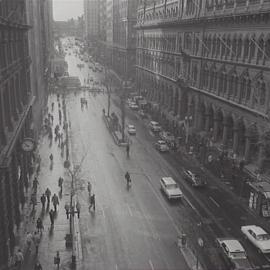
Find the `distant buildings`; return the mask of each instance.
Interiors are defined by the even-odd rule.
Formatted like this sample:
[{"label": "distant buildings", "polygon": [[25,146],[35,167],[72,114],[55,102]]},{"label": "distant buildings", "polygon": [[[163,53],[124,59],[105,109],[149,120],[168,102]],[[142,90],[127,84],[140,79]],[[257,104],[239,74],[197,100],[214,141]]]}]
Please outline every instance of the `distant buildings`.
[{"label": "distant buildings", "polygon": [[[86,17],[85,28],[86,32],[85,35],[89,45],[90,53],[91,53],[109,66],[115,71],[115,75],[118,79],[118,81],[127,80],[135,80],[136,31],[134,27],[136,23],[137,4],[138,0],[101,0],[97,1],[85,0],[84,5],[85,19]],[[93,10],[99,10],[94,15]]]},{"label": "distant buildings", "polygon": [[[46,98],[47,85],[50,72],[50,56],[52,32],[51,33],[52,13],[52,5],[51,0],[27,0],[25,1],[0,1],[0,16],[2,19],[0,22],[0,75],[0,207],[1,211],[0,234],[0,269],[8,269],[8,261],[13,251],[15,244],[16,231],[21,221],[21,214],[26,198],[26,191],[29,186],[29,181],[32,171],[32,166],[33,156],[29,151],[32,141],[37,143],[38,130],[41,126],[42,106]],[[31,138],[26,145],[26,138]]]}]

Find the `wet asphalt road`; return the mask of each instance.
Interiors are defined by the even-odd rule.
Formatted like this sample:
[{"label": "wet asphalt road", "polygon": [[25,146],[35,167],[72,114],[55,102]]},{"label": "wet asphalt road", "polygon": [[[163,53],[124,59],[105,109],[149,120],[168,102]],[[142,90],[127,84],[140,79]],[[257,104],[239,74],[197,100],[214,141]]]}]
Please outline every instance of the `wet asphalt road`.
[{"label": "wet asphalt road", "polygon": [[[145,128],[145,124],[135,116],[133,112],[127,110],[127,122],[135,124],[138,134],[132,138],[131,153],[130,159],[126,158],[124,148],[116,146],[102,119],[102,109],[107,107],[107,95],[97,94],[79,91],[76,97],[73,93],[67,96],[68,111],[71,124],[72,149],[73,163],[78,164],[84,156],[80,178],[77,182],[79,196],[83,208],[80,223],[82,234],[83,252],[85,266],[91,266],[91,269],[187,269],[184,261],[175,244],[177,236],[183,229],[187,233],[189,241],[196,247],[197,238],[202,237],[205,241],[205,248],[200,251],[200,256],[204,258],[206,264],[217,269],[226,269],[215,248],[214,241],[215,237],[232,236],[242,241],[254,266],[269,264],[255,249],[251,244],[243,240],[240,230],[240,226],[246,224],[258,224],[255,217],[236,203],[221,183],[216,184],[216,179],[208,179],[209,185],[205,190],[196,190],[183,181],[182,174],[183,168],[192,168],[193,165],[185,157],[175,158],[175,154],[160,155],[153,147],[155,136]],[[159,179],[164,176],[172,176],[177,179],[186,196],[183,202],[169,203],[159,190]],[[87,69],[87,63],[81,71],[76,64],[81,62],[74,54],[67,56],[70,76],[80,76],[82,84],[89,75],[97,80],[102,79],[102,74],[93,73]],[[95,213],[88,209],[89,202],[86,187],[88,180],[92,183],[96,199],[97,208]],[[124,175],[127,170],[131,172],[132,188],[128,191],[125,184]],[[88,108],[81,109],[80,100],[82,96],[88,100]],[[121,115],[116,101],[112,106],[112,110]]]}]

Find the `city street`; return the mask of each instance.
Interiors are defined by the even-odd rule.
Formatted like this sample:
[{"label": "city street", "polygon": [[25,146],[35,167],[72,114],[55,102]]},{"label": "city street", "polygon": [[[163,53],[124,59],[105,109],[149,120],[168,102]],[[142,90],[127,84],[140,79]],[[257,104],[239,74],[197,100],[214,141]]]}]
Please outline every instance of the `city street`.
[{"label": "city street", "polygon": [[[116,146],[102,119],[102,109],[107,107],[107,95],[87,92],[79,92],[75,95],[69,95],[67,99],[69,118],[71,123],[72,151],[73,163],[78,164],[85,155],[81,172],[81,178],[78,182],[81,202],[83,208],[80,224],[82,235],[84,262],[92,265],[98,269],[103,269],[113,264],[116,269],[177,269],[184,269],[184,261],[175,243],[178,235],[183,231],[187,234],[189,240],[195,247],[199,236],[205,240],[205,248],[199,251],[201,260],[208,266],[226,269],[215,248],[214,237],[232,236],[241,239],[254,266],[267,266],[268,262],[249,242],[245,241],[240,231],[240,226],[247,224],[257,224],[256,218],[243,208],[239,202],[235,200],[224,183],[217,183],[216,179],[208,178],[208,187],[204,190],[195,190],[184,181],[182,177],[183,168],[196,168],[185,156],[173,153],[160,155],[154,148],[155,137],[146,127],[146,123],[140,120],[128,108],[126,123],[135,124],[138,135],[131,137],[131,159],[126,158],[125,148]],[[159,179],[164,176],[172,176],[177,179],[186,196],[182,202],[174,203],[169,203],[160,191]],[[67,57],[70,76],[79,76],[83,85],[88,73],[98,81],[103,77],[99,74],[88,71],[87,65],[80,71],[76,66],[80,61],[73,54]],[[89,202],[86,188],[88,180],[92,183],[97,205],[96,213],[88,210]],[[131,173],[132,187],[128,192],[126,188],[124,175],[127,170]],[[119,101],[114,97],[111,110],[120,116]],[[80,97],[85,97],[88,101],[88,108],[81,108]]]}]

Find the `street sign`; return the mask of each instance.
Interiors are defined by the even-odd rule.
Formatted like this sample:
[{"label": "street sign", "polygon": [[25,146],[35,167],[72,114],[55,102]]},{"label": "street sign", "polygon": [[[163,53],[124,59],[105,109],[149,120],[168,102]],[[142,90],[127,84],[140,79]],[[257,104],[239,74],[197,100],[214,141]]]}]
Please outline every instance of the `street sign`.
[{"label": "street sign", "polygon": [[203,247],[204,246],[204,242],[202,238],[199,237],[198,239],[198,243],[200,247]]}]

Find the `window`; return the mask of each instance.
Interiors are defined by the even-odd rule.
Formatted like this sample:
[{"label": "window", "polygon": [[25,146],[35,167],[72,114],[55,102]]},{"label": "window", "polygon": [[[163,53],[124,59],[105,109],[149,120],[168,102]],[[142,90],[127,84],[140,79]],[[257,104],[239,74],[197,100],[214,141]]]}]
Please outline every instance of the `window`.
[{"label": "window", "polygon": [[265,104],[266,94],[266,90],[265,83],[263,82],[261,83],[260,92],[260,105],[264,105]]}]

